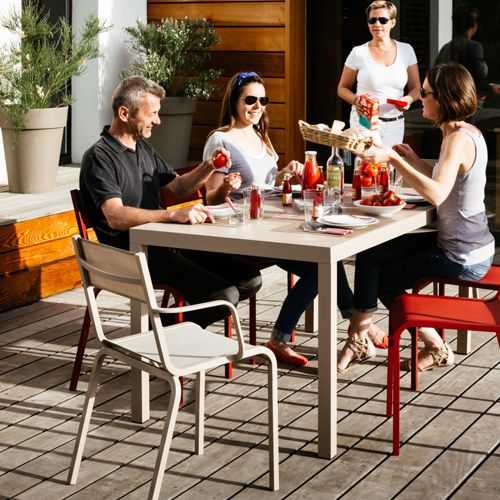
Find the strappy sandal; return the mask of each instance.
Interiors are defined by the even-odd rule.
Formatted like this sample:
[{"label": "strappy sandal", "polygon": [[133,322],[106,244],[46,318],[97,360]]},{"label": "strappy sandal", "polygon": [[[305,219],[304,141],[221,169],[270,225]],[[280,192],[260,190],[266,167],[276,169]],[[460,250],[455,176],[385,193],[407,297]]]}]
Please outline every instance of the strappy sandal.
[{"label": "strappy sandal", "polygon": [[[432,364],[427,367],[423,368],[418,367],[418,371],[421,372],[432,370],[434,368],[445,367],[450,366],[454,364],[454,355],[453,351],[447,342],[444,342],[443,347],[431,347],[425,346],[421,351],[429,354],[433,357],[434,361]],[[411,359],[403,359],[400,364],[400,369],[404,371],[411,371],[412,367],[411,363]]]},{"label": "strappy sandal", "polygon": [[[388,334],[379,328],[377,327],[378,329],[384,333],[384,335],[381,341],[376,341],[371,334],[372,333],[374,332],[374,325],[370,324],[368,335],[370,339],[374,346],[380,349],[388,349],[389,345],[389,343]],[[349,336],[350,335],[351,327],[349,324],[347,332]]]},{"label": "strappy sandal", "polygon": [[372,342],[369,338],[359,339],[354,339],[349,336],[343,349],[349,348],[353,351],[354,355],[351,360],[345,368],[341,368],[337,367],[337,373],[343,373],[351,367],[356,364],[361,363],[367,360],[376,356],[375,348]]}]

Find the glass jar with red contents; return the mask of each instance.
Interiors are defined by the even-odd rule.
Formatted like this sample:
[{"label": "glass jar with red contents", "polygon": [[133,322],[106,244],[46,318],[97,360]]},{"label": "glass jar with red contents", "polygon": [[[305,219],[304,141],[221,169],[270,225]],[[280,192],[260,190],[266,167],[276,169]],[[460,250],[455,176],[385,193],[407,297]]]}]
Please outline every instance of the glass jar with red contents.
[{"label": "glass jar with red contents", "polygon": [[307,189],[315,189],[317,185],[320,181],[321,173],[318,166],[317,159],[317,151],[305,151],[305,157],[304,170],[302,184],[302,193]]},{"label": "glass jar with red contents", "polygon": [[383,194],[389,190],[389,167],[386,163],[381,164],[381,165],[378,184],[379,190],[380,193]]},{"label": "glass jar with red contents", "polygon": [[282,187],[282,206],[287,207],[291,207],[292,205],[292,189],[290,180],[291,178],[291,174],[287,173],[284,174],[284,179]]}]

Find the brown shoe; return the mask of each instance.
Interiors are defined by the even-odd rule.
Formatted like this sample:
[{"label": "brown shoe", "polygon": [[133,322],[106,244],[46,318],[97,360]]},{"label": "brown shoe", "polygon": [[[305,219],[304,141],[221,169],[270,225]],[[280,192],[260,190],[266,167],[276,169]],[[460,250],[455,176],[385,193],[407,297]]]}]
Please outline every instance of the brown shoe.
[{"label": "brown shoe", "polygon": [[[423,368],[418,367],[418,371],[422,372],[431,370],[437,367],[445,367],[450,366],[454,364],[454,354],[451,348],[447,342],[444,342],[444,346],[440,348],[436,347],[429,347],[425,346],[422,351],[429,354],[433,357],[434,361],[432,364],[427,367]],[[406,359],[401,361],[400,365],[400,369],[404,371],[411,371],[411,359]]]},{"label": "brown shoe", "polygon": [[351,367],[356,364],[361,363],[367,360],[376,356],[375,348],[373,344],[369,338],[359,339],[355,339],[348,337],[345,344],[343,350],[349,348],[354,352],[354,356],[345,368],[340,368],[337,366],[337,373],[343,373]]}]

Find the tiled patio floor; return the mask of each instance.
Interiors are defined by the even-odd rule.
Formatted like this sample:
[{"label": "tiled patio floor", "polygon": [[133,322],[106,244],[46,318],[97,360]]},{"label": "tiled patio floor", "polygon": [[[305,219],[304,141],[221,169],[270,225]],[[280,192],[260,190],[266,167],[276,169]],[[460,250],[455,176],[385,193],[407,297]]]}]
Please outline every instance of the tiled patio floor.
[{"label": "tiled patio floor", "polygon": [[[312,360],[303,370],[282,365],[279,370],[281,489],[273,494],[267,490],[265,374],[258,366],[237,366],[233,382],[226,382],[221,369],[207,376],[206,425],[206,447],[204,456],[193,455],[194,420],[192,398],[193,381],[186,381],[186,407],[180,411],[162,490],[162,498],[312,498],[316,499],[351,498],[419,498],[500,499],[500,353],[494,334],[473,333],[471,354],[456,356],[456,365],[448,370],[436,370],[421,375],[421,393],[409,391],[409,375],[402,378],[402,456],[391,457],[391,423],[384,415],[386,364],[383,350],[376,358],[340,376],[338,399],[338,454],[332,461],[317,458],[317,380],[316,335],[297,329],[297,348]],[[0,315],[0,498],[40,499],[146,499],[168,398],[168,387],[158,379],[151,382],[151,419],[142,426],[130,421],[130,398],[127,368],[117,364],[106,365],[77,486],[65,484],[84,394],[67,390],[84,310],[81,290],[74,290]],[[276,268],[264,271],[265,285],[258,299],[259,341],[266,341],[286,290],[285,273]],[[107,305],[107,327],[118,332],[128,326],[128,304],[111,295],[104,297]],[[90,342],[79,389],[85,391],[93,351],[97,344]],[[240,306],[245,329],[248,325],[248,304]],[[380,311],[376,320],[386,327],[387,311]],[[340,323],[340,342],[345,338],[346,322]],[[447,339],[456,346],[455,332],[448,332]]]}]

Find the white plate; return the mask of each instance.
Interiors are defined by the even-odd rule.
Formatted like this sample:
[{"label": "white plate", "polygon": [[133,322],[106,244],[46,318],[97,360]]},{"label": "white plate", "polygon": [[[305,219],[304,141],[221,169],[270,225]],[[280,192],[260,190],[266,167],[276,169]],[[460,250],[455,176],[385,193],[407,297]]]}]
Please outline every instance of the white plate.
[{"label": "white plate", "polygon": [[208,206],[206,207],[215,218],[226,218],[234,214],[234,213],[233,209],[226,204],[220,204],[222,205]]},{"label": "white plate", "polygon": [[357,200],[352,203],[364,212],[371,215],[375,215],[388,216],[392,215],[398,212],[403,209],[406,203],[400,205],[390,206],[381,206],[361,205],[361,200]]},{"label": "white plate", "polygon": [[417,195],[411,194],[400,193],[398,196],[404,200],[406,202],[413,203],[417,203],[426,202],[425,198],[420,195],[416,194]]},{"label": "white plate", "polygon": [[353,229],[360,228],[379,223],[378,219],[371,217],[361,216],[357,216],[345,214],[333,214],[322,217],[317,220],[318,223],[330,226],[348,228]]},{"label": "white plate", "polygon": [[[301,186],[297,184],[292,184],[292,193],[295,194],[301,193]],[[282,192],[282,185],[281,185],[273,188],[274,191],[280,193]]]}]

